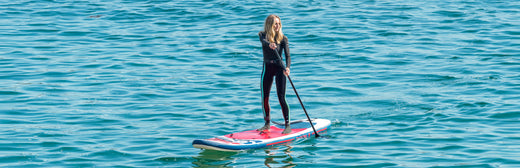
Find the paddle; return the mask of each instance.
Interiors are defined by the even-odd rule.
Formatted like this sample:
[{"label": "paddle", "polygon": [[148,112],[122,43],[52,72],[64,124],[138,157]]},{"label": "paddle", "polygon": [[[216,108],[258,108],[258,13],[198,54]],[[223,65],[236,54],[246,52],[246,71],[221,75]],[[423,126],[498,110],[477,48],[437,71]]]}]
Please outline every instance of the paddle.
[{"label": "paddle", "polygon": [[[290,84],[291,84],[294,91],[307,117],[310,124],[313,129],[316,138],[320,136],[319,135],[316,130],[306,110],[298,93],[289,75],[287,75],[288,80],[289,78]],[[281,64],[283,69],[285,70],[286,69],[282,58],[279,53],[278,53],[276,49],[273,49],[276,54],[277,55],[279,60]]]}]

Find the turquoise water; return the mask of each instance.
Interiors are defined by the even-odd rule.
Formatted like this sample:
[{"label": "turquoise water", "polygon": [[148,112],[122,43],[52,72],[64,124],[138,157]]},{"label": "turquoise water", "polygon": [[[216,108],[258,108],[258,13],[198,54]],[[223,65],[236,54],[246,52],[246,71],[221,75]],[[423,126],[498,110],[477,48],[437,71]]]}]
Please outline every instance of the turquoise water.
[{"label": "turquoise water", "polygon": [[[134,1],[124,0],[110,1],[88,0],[69,1],[55,0],[2,1],[0,10],[0,167],[319,167],[520,167],[520,3],[516,1],[417,1],[408,0],[296,1],[207,0],[195,1]],[[257,34],[262,28],[264,18],[272,12],[281,16],[284,32],[289,38],[292,55],[291,77],[311,117],[328,119],[334,122],[327,135],[271,148],[234,153],[204,151],[191,147],[191,141],[259,127],[263,124],[260,100],[261,49]],[[291,104],[291,116],[293,120],[306,118],[289,84],[287,101]],[[274,120],[283,120],[274,96],[271,100]]]}]

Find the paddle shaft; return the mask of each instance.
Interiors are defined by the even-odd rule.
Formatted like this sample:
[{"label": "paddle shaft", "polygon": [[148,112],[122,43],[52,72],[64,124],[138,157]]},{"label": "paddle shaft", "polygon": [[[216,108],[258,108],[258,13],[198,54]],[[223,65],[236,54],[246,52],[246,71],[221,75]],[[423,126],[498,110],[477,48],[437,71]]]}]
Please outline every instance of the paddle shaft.
[{"label": "paddle shaft", "polygon": [[[304,111],[313,130],[315,134],[315,137],[319,137],[319,135],[316,130],[306,110],[298,93],[289,75],[287,75],[287,79],[288,78],[291,85]],[[283,60],[282,58],[276,49],[273,49],[276,54],[277,55],[279,60],[281,64],[283,69],[285,70],[285,65],[283,64]]]}]

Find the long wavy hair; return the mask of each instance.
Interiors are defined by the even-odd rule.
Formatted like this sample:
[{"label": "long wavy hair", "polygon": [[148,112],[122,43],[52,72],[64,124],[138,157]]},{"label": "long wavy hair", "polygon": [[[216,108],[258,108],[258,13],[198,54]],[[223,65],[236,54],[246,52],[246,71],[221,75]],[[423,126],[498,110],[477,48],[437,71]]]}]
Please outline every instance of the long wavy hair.
[{"label": "long wavy hair", "polygon": [[[284,35],[282,32],[282,26],[280,17],[276,15],[272,14],[273,15],[269,15],[265,20],[264,27],[264,32],[266,33],[266,37],[269,42],[279,44],[283,39]],[[277,32],[275,31],[273,27],[274,27],[275,19],[279,19],[280,21],[280,30]]]}]

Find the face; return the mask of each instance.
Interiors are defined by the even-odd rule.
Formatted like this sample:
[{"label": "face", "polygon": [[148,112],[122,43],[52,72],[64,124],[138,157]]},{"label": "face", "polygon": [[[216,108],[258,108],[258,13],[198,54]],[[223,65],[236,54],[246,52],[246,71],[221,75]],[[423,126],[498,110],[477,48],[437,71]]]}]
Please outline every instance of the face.
[{"label": "face", "polygon": [[273,25],[273,29],[277,32],[280,31],[281,27],[281,24],[280,19],[276,18],[275,17]]}]

